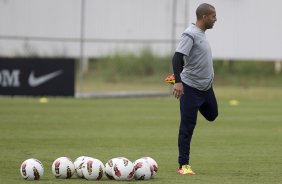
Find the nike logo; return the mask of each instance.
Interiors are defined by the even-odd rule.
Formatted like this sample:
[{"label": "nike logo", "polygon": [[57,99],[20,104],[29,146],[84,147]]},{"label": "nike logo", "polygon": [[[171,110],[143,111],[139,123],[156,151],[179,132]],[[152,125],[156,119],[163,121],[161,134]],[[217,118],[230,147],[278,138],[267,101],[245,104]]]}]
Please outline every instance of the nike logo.
[{"label": "nike logo", "polygon": [[63,70],[59,70],[51,73],[36,77],[34,75],[34,71],[31,72],[28,79],[28,82],[31,87],[36,87],[43,84],[44,83],[62,74],[63,72]]}]

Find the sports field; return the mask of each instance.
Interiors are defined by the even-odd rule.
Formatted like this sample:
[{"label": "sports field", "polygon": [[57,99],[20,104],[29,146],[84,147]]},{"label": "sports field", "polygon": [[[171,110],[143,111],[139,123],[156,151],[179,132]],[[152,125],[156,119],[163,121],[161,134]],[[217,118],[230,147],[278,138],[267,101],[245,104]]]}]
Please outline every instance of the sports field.
[{"label": "sports field", "polygon": [[[193,176],[180,176],[176,174],[177,168],[177,137],[179,121],[178,101],[170,97],[155,98],[95,99],[49,98],[49,102],[44,104],[38,102],[38,98],[0,98],[0,183],[5,184],[11,184],[28,183],[20,177],[19,169],[22,162],[26,159],[33,157],[42,161],[45,170],[44,175],[38,183],[89,183],[89,181],[79,179],[75,177],[68,180],[59,180],[52,177],[51,168],[53,160],[62,156],[67,156],[74,160],[79,156],[86,155],[100,159],[104,163],[113,157],[124,156],[133,161],[143,156],[149,156],[155,159],[159,166],[159,171],[155,179],[147,181],[133,181],[124,183],[189,183],[198,184],[211,183],[234,184],[257,184],[262,183],[271,184],[282,183],[282,88],[244,88],[215,87],[219,105],[219,118],[213,123],[208,123],[199,114],[198,121],[192,143],[191,163],[193,170],[198,174]],[[237,106],[229,106],[229,100],[236,99],[241,103]],[[117,183],[114,181],[110,181],[104,176],[99,183]]]}]

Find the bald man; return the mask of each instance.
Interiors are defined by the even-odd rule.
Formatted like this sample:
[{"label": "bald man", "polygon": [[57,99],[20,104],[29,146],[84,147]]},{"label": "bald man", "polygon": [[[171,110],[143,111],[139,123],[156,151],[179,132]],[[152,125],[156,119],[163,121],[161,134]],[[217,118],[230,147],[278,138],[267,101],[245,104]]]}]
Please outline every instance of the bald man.
[{"label": "bald man", "polygon": [[187,174],[185,175],[195,174],[192,170],[189,162],[190,160],[190,145],[194,129],[196,125],[198,111],[209,121],[214,121],[218,115],[217,101],[212,86],[214,75],[212,56],[211,49],[208,41],[204,32],[208,29],[212,29],[214,24],[217,20],[216,15],[216,10],[212,5],[204,3],[204,4],[199,5],[196,11],[196,15],[197,19],[195,24],[191,24],[182,34],[180,42],[172,59],[173,71],[175,78],[175,83],[173,87],[173,94],[180,102],[180,123],[178,139],[179,156],[178,159],[179,165],[178,174]]}]

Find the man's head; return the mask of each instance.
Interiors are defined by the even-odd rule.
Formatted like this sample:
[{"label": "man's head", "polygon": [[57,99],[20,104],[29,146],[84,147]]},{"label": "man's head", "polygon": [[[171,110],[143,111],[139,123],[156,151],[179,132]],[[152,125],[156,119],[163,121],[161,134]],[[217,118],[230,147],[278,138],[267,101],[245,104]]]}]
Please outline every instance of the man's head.
[{"label": "man's head", "polygon": [[204,4],[199,5],[196,11],[197,21],[201,23],[201,28],[204,30],[213,28],[215,21],[217,21],[216,15],[216,11],[214,7],[211,5],[206,3],[202,3]]}]

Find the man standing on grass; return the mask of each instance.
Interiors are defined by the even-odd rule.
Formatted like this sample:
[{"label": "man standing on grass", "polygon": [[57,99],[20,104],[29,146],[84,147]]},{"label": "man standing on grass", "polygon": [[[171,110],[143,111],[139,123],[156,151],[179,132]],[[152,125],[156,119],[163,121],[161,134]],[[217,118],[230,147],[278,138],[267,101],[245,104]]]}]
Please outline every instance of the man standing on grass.
[{"label": "man standing on grass", "polygon": [[214,121],[218,115],[217,101],[212,86],[214,75],[212,56],[211,49],[207,39],[206,40],[205,31],[212,28],[217,19],[216,16],[216,10],[212,5],[204,3],[198,6],[196,13],[197,18],[196,23],[189,26],[182,35],[181,40],[172,59],[173,70],[175,78],[175,83],[173,89],[173,95],[178,99],[180,99],[180,109],[181,117],[178,141],[179,155],[178,159],[179,165],[178,174],[195,174],[192,170],[189,164],[190,154],[190,144],[194,129],[196,125],[198,111],[209,121]]}]

